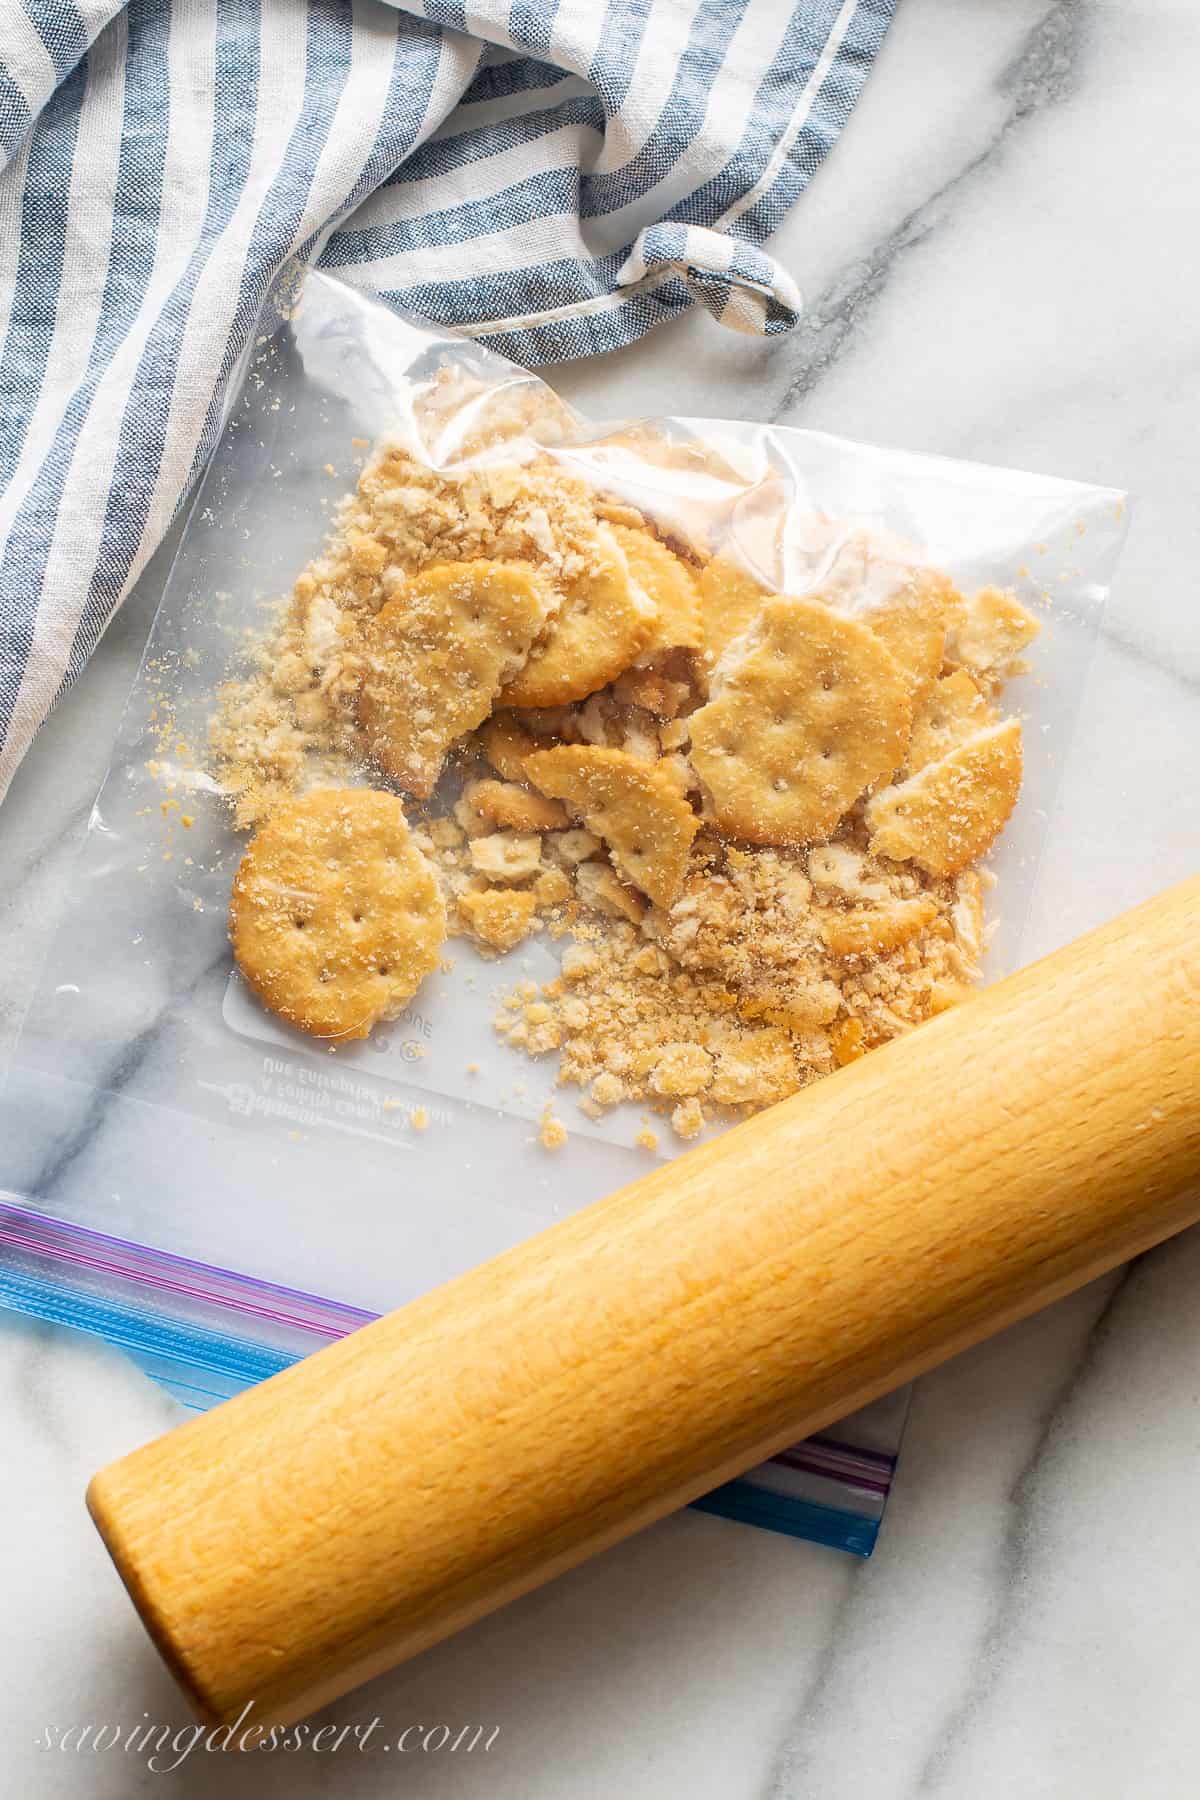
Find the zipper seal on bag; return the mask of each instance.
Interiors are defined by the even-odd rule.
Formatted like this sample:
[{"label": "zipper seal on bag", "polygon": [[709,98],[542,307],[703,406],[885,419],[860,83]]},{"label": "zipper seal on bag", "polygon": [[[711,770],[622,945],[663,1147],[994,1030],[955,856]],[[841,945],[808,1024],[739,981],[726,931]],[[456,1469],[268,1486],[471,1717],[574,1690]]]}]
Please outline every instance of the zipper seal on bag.
[{"label": "zipper seal on bag", "polygon": [[[379,1314],[95,1231],[24,1206],[12,1194],[0,1192],[0,1307],[99,1336],[130,1354],[146,1373],[193,1410],[202,1410],[288,1367],[300,1358],[378,1318]],[[892,1454],[816,1435],[694,1502],[696,1509],[867,1557],[873,1550],[897,1462]]]}]

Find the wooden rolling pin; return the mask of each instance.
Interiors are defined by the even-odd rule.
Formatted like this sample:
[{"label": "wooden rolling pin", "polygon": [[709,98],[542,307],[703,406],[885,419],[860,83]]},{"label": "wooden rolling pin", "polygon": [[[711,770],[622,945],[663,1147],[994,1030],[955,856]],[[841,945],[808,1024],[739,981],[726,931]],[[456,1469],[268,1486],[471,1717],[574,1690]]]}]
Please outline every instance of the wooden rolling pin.
[{"label": "wooden rolling pin", "polygon": [[1175,1232],[1200,1214],[1200,877],[1153,900],[902,1039],[107,1468],[90,1484],[89,1508],[150,1632],[203,1718],[283,1723],[301,1716],[863,1403]]}]

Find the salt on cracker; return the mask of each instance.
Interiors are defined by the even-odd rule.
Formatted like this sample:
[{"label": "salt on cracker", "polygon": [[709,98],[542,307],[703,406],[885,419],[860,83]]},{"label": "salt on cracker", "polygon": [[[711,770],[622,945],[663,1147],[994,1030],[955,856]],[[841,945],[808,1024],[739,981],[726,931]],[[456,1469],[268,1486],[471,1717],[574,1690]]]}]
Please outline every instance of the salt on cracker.
[{"label": "salt on cracker", "polygon": [[434,787],[450,744],[486,717],[503,682],[518,669],[546,618],[547,594],[535,572],[526,565],[481,560],[434,565],[405,581],[396,595],[362,628],[366,670],[357,712],[375,761],[409,793],[426,799]]},{"label": "salt on cracker", "polygon": [[986,587],[964,602],[961,616],[951,631],[947,648],[951,660],[966,667],[984,685],[995,687],[1008,675],[1016,672],[1023,652],[1041,630],[1040,622],[1007,591],[994,587]]},{"label": "salt on cracker", "polygon": [[901,587],[860,616],[881,639],[909,678],[911,699],[915,708],[938,678],[942,665],[948,626],[956,616],[962,599],[948,578],[933,570],[915,569]]},{"label": "salt on cracker", "polygon": [[622,874],[657,904],[668,907],[679,893],[698,820],[673,781],[648,764],[620,749],[566,745],[535,753],[526,760],[526,773],[537,788],[563,801],[583,815],[587,828],[606,842]]},{"label": "salt on cracker", "polygon": [[867,626],[808,598],[774,597],[762,603],[753,629],[734,644],[715,674],[713,699],[691,717],[691,762],[706,789],[717,825],[734,836],[753,843],[799,845],[829,835],[864,790],[901,764],[910,724],[908,681],[889,651]]},{"label": "salt on cracker", "polygon": [[906,759],[908,772],[915,773],[929,763],[937,760],[995,720],[996,715],[968,673],[963,668],[937,681],[915,714]]},{"label": "salt on cracker", "polygon": [[446,931],[445,913],[433,869],[412,840],[399,798],[376,789],[320,789],[278,805],[246,849],[233,882],[229,927],[235,955],[246,980],[264,1003],[292,1026],[325,1039],[365,1038],[378,1020],[397,1015],[437,963]]},{"label": "salt on cracker", "polygon": [[624,555],[610,528],[601,526],[594,565],[564,584],[561,604],[544,640],[532,651],[519,674],[505,686],[501,696],[502,706],[529,708],[555,707],[587,696],[606,686],[642,653],[650,639],[656,616],[652,603],[630,577]]},{"label": "salt on cracker", "polygon": [[613,533],[625,554],[631,576],[648,596],[656,608],[657,618],[649,641],[641,653],[643,658],[673,648],[700,650],[703,645],[703,629],[697,579],[687,564],[649,531],[625,525],[613,525]]},{"label": "salt on cracker", "polygon": [[953,875],[987,852],[1010,816],[1019,794],[1022,772],[1021,728],[1018,719],[1010,718],[985,729],[901,783],[881,790],[868,804],[865,815],[872,852],[900,861],[912,861],[936,877]]},{"label": "salt on cracker", "polygon": [[464,791],[469,802],[478,814],[499,827],[520,832],[537,832],[565,828],[569,823],[566,811],[559,802],[510,782],[483,779],[468,783]]},{"label": "salt on cracker", "polygon": [[741,565],[725,556],[717,556],[707,563],[700,575],[698,585],[704,644],[710,661],[717,661],[731,642],[750,627],[769,592],[765,585]]}]

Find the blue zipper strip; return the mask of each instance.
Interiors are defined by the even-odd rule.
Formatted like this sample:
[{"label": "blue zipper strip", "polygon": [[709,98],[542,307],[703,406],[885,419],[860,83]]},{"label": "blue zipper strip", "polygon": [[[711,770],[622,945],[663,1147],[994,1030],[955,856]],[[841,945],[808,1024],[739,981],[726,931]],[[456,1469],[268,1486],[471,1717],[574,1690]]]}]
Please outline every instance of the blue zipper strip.
[{"label": "blue zipper strip", "polygon": [[[179,1325],[158,1314],[114,1299],[56,1285],[0,1263],[0,1305],[23,1315],[60,1324],[95,1335],[130,1353],[148,1375],[194,1410],[202,1410],[299,1362],[301,1355],[201,1327]],[[692,1503],[699,1510],[868,1558],[875,1547],[879,1520],[762,1488],[740,1477]],[[203,1387],[194,1377],[205,1373],[222,1381],[219,1387]]]}]

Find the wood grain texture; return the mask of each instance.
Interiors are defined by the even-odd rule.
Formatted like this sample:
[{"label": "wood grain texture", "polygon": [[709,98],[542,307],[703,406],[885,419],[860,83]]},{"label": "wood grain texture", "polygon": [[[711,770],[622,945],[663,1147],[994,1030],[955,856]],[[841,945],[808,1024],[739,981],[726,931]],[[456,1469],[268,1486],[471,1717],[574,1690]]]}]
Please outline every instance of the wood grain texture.
[{"label": "wood grain texture", "polygon": [[203,1717],[229,1721],[251,1700],[256,1722],[293,1720],[850,1410],[1176,1231],[1200,1214],[1200,877],[1148,903],[947,1015],[102,1471],[89,1488],[90,1509],[147,1625]]}]

